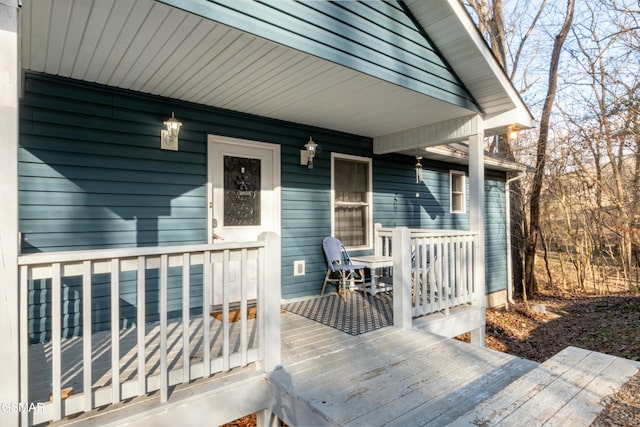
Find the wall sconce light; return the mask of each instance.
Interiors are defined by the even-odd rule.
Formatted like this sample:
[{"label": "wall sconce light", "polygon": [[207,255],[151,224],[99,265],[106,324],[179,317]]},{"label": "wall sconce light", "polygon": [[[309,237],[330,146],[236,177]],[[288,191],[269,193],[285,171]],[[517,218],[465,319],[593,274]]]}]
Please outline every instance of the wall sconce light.
[{"label": "wall sconce light", "polygon": [[306,165],[309,169],[313,169],[313,160],[316,153],[316,149],[318,145],[313,141],[311,136],[309,140],[304,146],[305,149],[300,151],[300,165]]},{"label": "wall sconce light", "polygon": [[421,162],[422,156],[416,156],[415,173],[416,180],[416,184],[419,184],[422,180],[422,166]]},{"label": "wall sconce light", "polygon": [[511,142],[517,140],[519,135],[519,131],[516,127],[512,127],[510,126],[507,131],[507,138],[509,142]]},{"label": "wall sconce light", "polygon": [[169,150],[178,151],[178,136],[180,128],[183,124],[175,118],[173,111],[172,116],[168,120],[163,123],[168,128],[165,130],[161,130],[161,148],[165,150]]}]

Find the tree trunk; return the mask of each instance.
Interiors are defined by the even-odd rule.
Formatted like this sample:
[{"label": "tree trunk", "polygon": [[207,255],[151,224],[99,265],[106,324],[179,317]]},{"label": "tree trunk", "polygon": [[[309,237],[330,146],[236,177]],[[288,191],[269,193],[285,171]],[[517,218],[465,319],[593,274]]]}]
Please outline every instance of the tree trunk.
[{"label": "tree trunk", "polygon": [[556,93],[559,61],[562,48],[572,24],[575,5],[575,0],[567,0],[567,12],[561,29],[555,39],[550,64],[547,94],[543,108],[541,117],[536,159],[536,172],[534,177],[530,199],[530,231],[526,248],[525,267],[525,277],[526,293],[530,296],[537,292],[537,286],[535,278],[535,271],[536,249],[538,244],[540,216],[540,200],[546,160],[546,150],[548,139],[550,118]]}]

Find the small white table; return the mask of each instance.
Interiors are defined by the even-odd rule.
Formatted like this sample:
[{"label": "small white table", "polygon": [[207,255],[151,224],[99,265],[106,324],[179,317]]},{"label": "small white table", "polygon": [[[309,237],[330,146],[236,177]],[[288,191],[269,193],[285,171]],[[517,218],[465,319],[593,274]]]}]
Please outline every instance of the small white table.
[{"label": "small white table", "polygon": [[377,278],[378,276],[376,270],[382,268],[393,266],[393,258],[387,256],[371,255],[369,256],[363,256],[351,257],[352,264],[356,264],[363,265],[370,269],[371,275],[371,281],[369,293],[374,296],[378,292],[392,290],[392,285],[383,282],[378,284]]}]

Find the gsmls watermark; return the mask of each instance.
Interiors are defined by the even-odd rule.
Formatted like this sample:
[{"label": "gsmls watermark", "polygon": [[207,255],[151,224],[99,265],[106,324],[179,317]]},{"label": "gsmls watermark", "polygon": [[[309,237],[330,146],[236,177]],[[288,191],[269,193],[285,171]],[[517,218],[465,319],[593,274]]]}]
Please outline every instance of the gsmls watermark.
[{"label": "gsmls watermark", "polygon": [[29,403],[19,402],[0,402],[0,412],[5,413],[30,412],[43,412],[45,403],[41,402],[33,402]]}]

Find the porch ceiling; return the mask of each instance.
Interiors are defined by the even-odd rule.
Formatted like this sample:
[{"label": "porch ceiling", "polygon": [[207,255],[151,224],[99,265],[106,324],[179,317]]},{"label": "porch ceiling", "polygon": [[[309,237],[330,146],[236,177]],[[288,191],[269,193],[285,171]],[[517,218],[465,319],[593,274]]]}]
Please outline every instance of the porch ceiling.
[{"label": "porch ceiling", "polygon": [[21,30],[22,68],[186,101],[367,136],[374,137],[469,115],[469,111],[365,74],[217,23],[152,0],[123,1],[109,0],[24,0],[21,12]]}]

